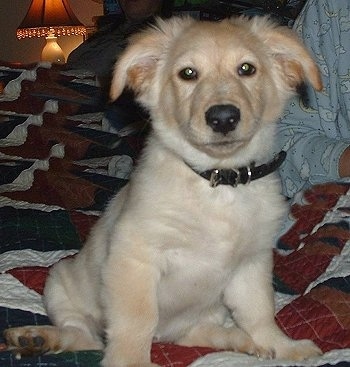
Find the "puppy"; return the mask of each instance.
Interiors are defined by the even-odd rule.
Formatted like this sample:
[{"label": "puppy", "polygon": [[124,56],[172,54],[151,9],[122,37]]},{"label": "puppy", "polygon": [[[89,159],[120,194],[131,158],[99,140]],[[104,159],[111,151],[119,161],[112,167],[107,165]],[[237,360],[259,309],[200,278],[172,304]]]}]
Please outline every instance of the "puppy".
[{"label": "puppy", "polygon": [[[31,348],[37,352],[105,348],[101,339],[106,338],[105,354],[102,363],[103,367],[136,366],[151,366],[150,353],[152,341],[172,342],[188,346],[205,346],[242,352],[262,357],[300,360],[322,353],[310,340],[293,341],[285,335],[275,324],[273,291],[271,283],[273,242],[286,207],[274,172],[283,159],[283,152],[273,159],[272,149],[275,124],[287,100],[302,82],[306,81],[319,91],[322,87],[319,71],[306,50],[290,30],[276,25],[265,18],[236,18],[216,23],[174,18],[167,21],[158,20],[157,25],[135,36],[115,67],[110,96],[115,100],[127,86],[135,91],[141,104],[150,112],[153,128],[139,163],[128,184],[112,200],[80,253],[75,258],[62,260],[51,271],[45,288],[44,299],[48,314],[54,326],[28,327],[10,329],[5,332],[8,343],[19,350]],[[223,325],[230,316],[234,321],[229,328]]]}]

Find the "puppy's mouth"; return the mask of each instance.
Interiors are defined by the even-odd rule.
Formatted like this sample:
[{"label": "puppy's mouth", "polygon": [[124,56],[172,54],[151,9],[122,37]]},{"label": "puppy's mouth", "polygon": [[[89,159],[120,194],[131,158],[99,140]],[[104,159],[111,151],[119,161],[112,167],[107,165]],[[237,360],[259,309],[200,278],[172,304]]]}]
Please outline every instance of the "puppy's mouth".
[{"label": "puppy's mouth", "polygon": [[247,138],[248,139],[240,138],[233,138],[235,139],[225,140],[218,140],[206,142],[202,144],[202,146],[216,148],[221,149],[219,148],[224,148],[237,147],[242,145],[246,143],[251,139]]},{"label": "puppy's mouth", "polygon": [[236,143],[240,143],[237,141],[223,141],[219,142],[215,142],[205,143],[204,146],[215,147],[228,147],[238,144]]},{"label": "puppy's mouth", "polygon": [[201,150],[212,156],[219,157],[224,157],[230,155],[239,149],[246,144],[248,140],[240,140],[235,139],[235,140],[214,141],[198,144],[196,144],[197,149]]},{"label": "puppy's mouth", "polygon": [[190,124],[188,124],[185,131],[186,139],[193,146],[197,149],[205,152],[210,155],[217,156],[226,156],[231,154],[250,142],[253,134],[245,133],[247,134],[242,134],[237,131],[233,131],[226,135],[218,133],[209,133],[201,134],[196,131],[192,129]]}]

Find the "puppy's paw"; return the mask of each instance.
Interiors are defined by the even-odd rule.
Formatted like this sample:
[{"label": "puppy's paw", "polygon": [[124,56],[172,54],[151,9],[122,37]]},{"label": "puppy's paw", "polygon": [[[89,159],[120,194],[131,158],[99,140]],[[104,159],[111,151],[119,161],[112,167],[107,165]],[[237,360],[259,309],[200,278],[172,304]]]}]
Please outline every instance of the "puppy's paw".
[{"label": "puppy's paw", "polygon": [[289,360],[300,361],[317,356],[322,355],[322,351],[310,340],[305,339],[301,340],[292,340],[290,339],[286,342],[282,343],[276,347],[276,358],[287,359]]},{"label": "puppy's paw", "polygon": [[59,350],[58,341],[58,329],[52,326],[24,326],[26,327],[21,327],[6,329],[4,332],[4,336],[9,350],[11,350],[15,355],[18,360],[23,356],[33,356],[43,354],[50,351],[55,352]]},{"label": "puppy's paw", "polygon": [[275,351],[272,349],[266,349],[257,345],[250,336],[238,328],[235,334],[240,333],[239,338],[235,337],[234,342],[232,340],[232,335],[231,338],[231,349],[236,352],[243,353],[254,356],[264,359],[271,359],[275,358]]}]

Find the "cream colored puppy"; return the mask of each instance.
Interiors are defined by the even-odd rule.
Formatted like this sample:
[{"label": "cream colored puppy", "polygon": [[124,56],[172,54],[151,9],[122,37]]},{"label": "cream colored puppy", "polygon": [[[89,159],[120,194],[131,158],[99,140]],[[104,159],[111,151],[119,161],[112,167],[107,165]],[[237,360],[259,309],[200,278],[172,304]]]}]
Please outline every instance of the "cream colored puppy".
[{"label": "cream colored puppy", "polygon": [[[102,337],[106,337],[105,353],[102,365],[106,367],[151,365],[150,350],[152,341],[167,341],[189,346],[206,346],[243,352],[269,358],[288,358],[299,360],[319,354],[320,350],[309,340],[294,341],[285,336],[275,323],[272,284],[272,247],[285,207],[278,181],[273,173],[283,160],[283,153],[273,159],[272,152],[274,125],[286,102],[301,82],[308,81],[319,91],[322,87],[318,70],[308,53],[290,30],[273,24],[265,18],[226,20],[216,23],[174,18],[168,21],[159,20],[157,25],[134,37],[115,68],[111,96],[115,100],[126,87],[134,89],[140,102],[150,111],[153,128],[140,161],[129,183],[110,203],[81,252],[73,259],[63,260],[52,269],[45,288],[44,301],[54,326],[16,328],[6,331],[7,341],[21,352],[31,348],[35,351],[94,349],[103,348]],[[234,325],[227,328],[223,326],[228,317],[233,317]]]}]

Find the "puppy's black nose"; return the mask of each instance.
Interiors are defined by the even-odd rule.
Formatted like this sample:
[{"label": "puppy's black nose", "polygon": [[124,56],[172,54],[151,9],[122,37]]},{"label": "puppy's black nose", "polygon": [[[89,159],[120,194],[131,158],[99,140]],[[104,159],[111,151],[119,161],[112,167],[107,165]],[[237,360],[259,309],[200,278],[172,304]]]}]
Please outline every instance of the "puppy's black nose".
[{"label": "puppy's black nose", "polygon": [[233,105],[227,104],[225,105],[216,105],[212,106],[207,110],[205,114],[205,118],[207,123],[212,129],[215,132],[221,133],[225,135],[231,131],[235,129],[240,119],[240,110]]}]

